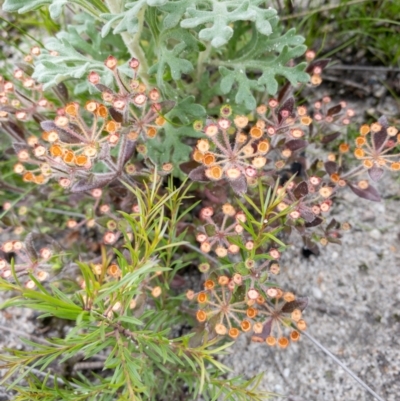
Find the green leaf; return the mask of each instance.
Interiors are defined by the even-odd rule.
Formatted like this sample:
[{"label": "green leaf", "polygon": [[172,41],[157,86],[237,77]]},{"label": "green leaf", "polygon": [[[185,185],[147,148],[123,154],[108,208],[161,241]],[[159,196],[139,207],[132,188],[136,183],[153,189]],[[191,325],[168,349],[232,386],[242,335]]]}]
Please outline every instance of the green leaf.
[{"label": "green leaf", "polygon": [[245,71],[239,68],[235,68],[234,70],[230,70],[224,67],[220,67],[219,70],[222,76],[221,85],[221,89],[224,94],[226,94],[230,92],[234,83],[237,82],[237,92],[235,98],[236,103],[240,104],[244,104],[248,110],[253,110],[257,105],[256,100],[253,94],[253,90],[257,90],[261,91],[264,89],[258,85],[257,81],[249,79],[246,74]]},{"label": "green leaf", "polygon": [[166,91],[165,78],[164,74],[166,69],[168,68],[173,80],[179,80],[183,74],[190,73],[193,69],[193,65],[191,61],[187,59],[187,54],[194,52],[196,53],[203,50],[203,45],[189,32],[181,28],[175,28],[173,29],[162,32],[159,39],[158,58],[158,62],[149,69],[149,74],[156,74],[157,82],[158,87],[164,92]]},{"label": "green leaf", "polygon": [[170,1],[163,6],[159,9],[167,13],[163,21],[163,28],[168,29],[176,27],[188,8],[196,5],[196,0],[178,0],[176,1]]},{"label": "green leaf", "polygon": [[[121,44],[121,39],[112,35],[104,39],[99,35],[97,25],[94,19],[87,15],[83,17],[78,15],[75,19],[76,23],[74,26],[68,26],[67,31],[62,31],[57,34],[55,38],[49,38],[46,44],[47,50],[59,52],[57,56],[52,55],[48,52],[43,51],[36,61],[33,77],[39,82],[44,84],[44,89],[51,87],[71,78],[76,79],[83,79],[79,86],[79,91],[86,91],[93,90],[92,86],[83,78],[91,71],[96,71],[100,73],[102,77],[102,83],[108,86],[113,85],[113,73],[104,65],[104,61],[109,54],[108,46],[111,40],[117,48],[125,49]],[[117,51],[115,55],[117,57],[123,55]],[[82,38],[83,33],[89,40]],[[77,87],[75,87],[75,93],[77,93]]]},{"label": "green leaf", "polygon": [[189,155],[192,150],[192,147],[185,144],[187,142],[187,138],[199,138],[203,136],[203,134],[194,130],[191,126],[176,127],[168,123],[164,127],[164,131],[165,135],[162,139],[156,138],[147,142],[148,154],[152,161],[157,164],[160,165],[167,162],[173,163],[174,167],[178,166],[181,163],[189,159]]},{"label": "green leaf", "polygon": [[124,32],[127,32],[131,34],[135,34],[138,30],[138,15],[143,8],[147,6],[152,6],[152,7],[164,5],[168,0],[137,0],[139,1],[128,2],[125,7],[129,10],[116,14],[112,14],[108,13],[102,14],[99,16],[108,22],[103,26],[101,33],[103,37],[107,35],[114,25],[113,33],[116,34]]},{"label": "green leaf", "polygon": [[[300,36],[295,34],[295,30],[291,29],[282,36],[277,30],[266,39],[265,36],[259,35],[257,31],[253,32],[252,38],[238,53],[239,57],[235,59],[227,61],[217,61],[216,64],[220,65],[219,70],[222,77],[220,85],[221,90],[225,95],[234,90],[236,103],[242,104],[249,110],[253,110],[256,106],[256,100],[254,96],[254,91],[266,91],[271,95],[275,95],[278,90],[278,85],[277,76],[283,76],[294,86],[301,82],[308,82],[310,76],[304,71],[307,63],[300,63],[293,67],[288,66],[289,61],[302,55],[306,50],[306,46],[300,44],[305,40]],[[257,80],[250,78],[253,74],[261,75]]]},{"label": "green leaf", "polygon": [[194,120],[199,119],[205,116],[206,112],[205,108],[201,105],[194,102],[195,100],[194,96],[188,96],[178,103],[166,116],[169,121],[173,121],[178,118],[182,124],[187,125],[194,121]]},{"label": "green leaf", "polygon": [[[105,9],[104,4],[93,1],[95,0],[90,1],[72,0],[5,0],[3,7],[4,12],[17,12],[21,14],[39,9],[43,6],[49,6],[50,16],[54,19],[59,18],[62,12],[63,8],[66,4],[75,4],[79,6],[91,15],[97,18],[100,11]],[[93,4],[96,3],[96,6]]]},{"label": "green leaf", "polygon": [[59,18],[63,10],[63,6],[67,4],[68,4],[68,0],[57,0],[50,5],[49,8],[50,15],[52,19],[56,19]]},{"label": "green leaf", "polygon": [[20,14],[35,10],[45,5],[48,5],[52,3],[52,0],[5,0],[5,1],[3,5],[3,11],[8,12],[14,12],[18,11]]},{"label": "green leaf", "polygon": [[186,28],[194,28],[205,24],[207,28],[200,29],[199,38],[210,42],[213,47],[220,47],[226,44],[232,37],[234,30],[230,25],[237,21],[254,21],[257,29],[261,34],[268,35],[272,33],[272,26],[269,20],[275,20],[276,14],[276,10],[270,8],[266,9],[258,6],[265,2],[261,0],[250,0],[246,1],[238,0],[225,0],[227,1],[211,0],[211,10],[198,9],[194,7],[189,7],[185,13],[189,16],[181,22],[181,27]]}]

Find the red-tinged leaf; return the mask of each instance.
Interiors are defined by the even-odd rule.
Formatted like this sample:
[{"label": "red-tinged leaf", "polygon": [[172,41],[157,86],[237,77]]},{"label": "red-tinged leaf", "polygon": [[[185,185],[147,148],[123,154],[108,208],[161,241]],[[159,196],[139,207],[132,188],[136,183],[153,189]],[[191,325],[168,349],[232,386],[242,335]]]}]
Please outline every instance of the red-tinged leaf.
[{"label": "red-tinged leaf", "polygon": [[35,248],[33,243],[34,241],[34,233],[30,232],[26,237],[24,242],[25,244],[25,248],[27,252],[29,257],[32,261],[36,261],[38,259],[38,255]]},{"label": "red-tinged leaf", "polygon": [[339,225],[340,227],[340,224],[333,218],[330,222],[326,228],[326,231],[329,231],[333,229]]},{"label": "red-tinged leaf", "polygon": [[157,105],[162,108],[158,111],[159,114],[163,116],[165,115],[175,107],[176,103],[176,102],[171,100],[167,100],[157,103]]},{"label": "red-tinged leaf", "polygon": [[382,116],[378,119],[378,123],[384,128],[387,129],[389,125],[389,123],[386,117],[386,116],[382,115],[384,116]]},{"label": "red-tinged leaf", "polygon": [[211,181],[206,177],[205,172],[205,166],[203,166],[201,165],[193,170],[188,174],[189,178],[194,181],[205,182]]},{"label": "red-tinged leaf", "polygon": [[288,91],[291,86],[290,82],[287,82],[281,89],[278,94],[277,99],[279,104],[283,101],[286,96]]},{"label": "red-tinged leaf", "polygon": [[342,106],[339,104],[335,106],[334,106],[329,109],[328,108],[327,115],[328,116],[333,116],[337,114],[342,110]]},{"label": "red-tinged leaf", "polygon": [[12,138],[16,139],[18,138],[25,139],[25,133],[24,129],[14,123],[10,121],[8,121],[2,123],[2,127]]},{"label": "red-tinged leaf", "polygon": [[101,144],[100,151],[98,157],[99,160],[103,160],[107,159],[110,155],[110,146],[108,142],[104,142]]},{"label": "red-tinged leaf", "polygon": [[338,169],[337,163],[332,161],[327,161],[329,162],[325,162],[324,165],[326,172],[330,175],[336,173]]},{"label": "red-tinged leaf", "polygon": [[183,172],[188,175],[191,171],[200,166],[202,165],[193,160],[190,160],[190,161],[182,163],[179,166],[182,171]]},{"label": "red-tinged leaf", "polygon": [[318,256],[320,253],[319,246],[318,248],[317,244],[312,241],[311,238],[307,237],[303,237],[304,245],[305,249],[302,250],[306,250],[316,256]]},{"label": "red-tinged leaf", "polygon": [[278,112],[278,121],[281,122],[283,117],[282,116],[282,112],[284,111],[288,111],[290,117],[292,115],[294,106],[294,99],[295,98],[291,97],[287,99],[279,109]]},{"label": "red-tinged leaf", "polygon": [[42,121],[40,124],[41,128],[45,131],[50,131],[54,130],[58,133],[61,140],[62,141],[68,143],[77,143],[81,142],[80,139],[72,135],[67,131],[63,129],[58,127],[52,120],[45,120],[47,121]]},{"label": "red-tinged leaf", "polygon": [[170,283],[170,287],[174,289],[179,289],[185,286],[186,282],[185,278],[182,276],[178,274],[176,274],[173,278],[171,282]]},{"label": "red-tinged leaf", "polygon": [[273,319],[271,319],[264,323],[263,328],[261,333],[254,333],[251,338],[252,341],[254,342],[261,343],[265,343],[266,338],[270,335],[272,327]]},{"label": "red-tinged leaf", "polygon": [[25,150],[29,152],[29,148],[27,144],[24,142],[13,142],[12,145],[13,148],[15,153],[17,154],[21,151]]},{"label": "red-tinged leaf", "polygon": [[332,237],[327,237],[328,242],[331,243],[337,244],[340,245],[342,244],[342,241],[340,239]]},{"label": "red-tinged leaf", "polygon": [[384,169],[376,166],[371,167],[373,168],[368,169],[368,173],[371,179],[376,182],[377,181],[379,181],[381,177],[382,177],[384,173]]},{"label": "red-tinged leaf", "polygon": [[15,66],[22,70],[26,75],[30,76],[33,74],[34,70],[33,66],[30,64],[23,62],[18,62],[14,64],[16,65]]},{"label": "red-tinged leaf", "polygon": [[355,194],[361,198],[376,202],[380,202],[381,200],[380,194],[378,192],[373,186],[369,185],[369,187],[365,189],[361,189],[357,186],[351,184],[347,184],[350,188]]},{"label": "red-tinged leaf", "polygon": [[307,195],[309,191],[308,190],[308,184],[304,181],[303,181],[299,183],[293,191],[293,193],[296,198],[296,199],[300,199]]},{"label": "red-tinged leaf", "polygon": [[312,62],[306,69],[307,74],[308,73],[312,73],[315,67],[318,67],[322,69],[323,70],[327,65],[330,61],[330,59],[320,59],[322,60],[317,60]]},{"label": "red-tinged leaf", "polygon": [[237,195],[242,196],[247,190],[247,183],[246,179],[243,175],[238,178],[238,179],[229,181],[232,188]]},{"label": "red-tinged leaf", "polygon": [[38,124],[40,125],[41,122],[45,121],[45,117],[42,115],[38,113],[34,113],[32,116],[33,120]]},{"label": "red-tinged leaf", "polygon": [[264,323],[262,333],[261,331],[260,336],[265,340],[270,335],[272,328],[273,319],[270,319]]},{"label": "red-tinged leaf", "polygon": [[6,106],[1,106],[0,109],[2,111],[6,111],[4,112],[15,114],[15,113],[17,110],[16,108],[11,106],[5,105]]},{"label": "red-tinged leaf", "polygon": [[338,138],[341,134],[340,132],[336,132],[331,134],[325,135],[322,137],[321,142],[323,144],[327,144],[333,141]]},{"label": "red-tinged leaf", "polygon": [[124,119],[123,114],[122,114],[114,108],[113,107],[109,107],[108,110],[113,120],[119,123],[122,123]]},{"label": "red-tinged leaf", "polygon": [[103,93],[103,92],[107,92],[111,94],[113,94],[113,91],[109,88],[106,86],[102,84],[98,84],[94,85],[99,91]]},{"label": "red-tinged leaf", "polygon": [[34,103],[34,101],[30,99],[30,98],[26,96],[21,92],[17,90],[14,91],[14,92],[16,96],[21,102],[24,105],[28,107],[31,107]]},{"label": "red-tinged leaf", "polygon": [[300,214],[303,219],[308,223],[309,223],[313,222],[316,217],[315,215],[310,208],[304,206],[300,206],[299,209]]},{"label": "red-tinged leaf", "polygon": [[123,160],[122,164],[123,166],[130,160],[134,153],[136,147],[136,143],[132,141],[127,141],[124,148]]},{"label": "red-tinged leaf", "polygon": [[97,188],[102,188],[109,184],[109,183],[113,181],[116,176],[116,173],[106,173],[99,175],[101,174],[91,175],[90,177],[82,179],[78,181],[72,186],[71,191],[72,193],[76,193],[88,191]]},{"label": "red-tinged leaf", "polygon": [[295,300],[290,302],[285,303],[281,309],[280,312],[285,313],[292,313],[294,310],[299,309],[302,311],[304,311],[308,305],[308,298],[306,297],[300,297]]},{"label": "red-tinged leaf", "polygon": [[53,89],[58,96],[59,96],[60,100],[66,103],[69,101],[69,95],[68,90],[65,84],[61,82],[62,83],[57,84],[55,88]]},{"label": "red-tinged leaf", "polygon": [[323,219],[319,217],[315,217],[315,219],[313,221],[305,223],[305,227],[309,228],[318,226],[319,225],[323,222]]},{"label": "red-tinged leaf", "polygon": [[382,128],[380,131],[372,134],[372,144],[374,148],[377,152],[380,152],[383,148],[386,143],[387,139],[389,138],[386,131],[386,128]]},{"label": "red-tinged leaf", "polygon": [[292,151],[297,151],[297,150],[305,148],[308,144],[308,142],[304,140],[296,139],[297,140],[292,140],[286,143],[285,146],[288,149]]},{"label": "red-tinged leaf", "polygon": [[305,225],[302,225],[296,224],[294,228],[296,229],[301,236],[305,235],[306,231],[305,227],[303,226]]}]

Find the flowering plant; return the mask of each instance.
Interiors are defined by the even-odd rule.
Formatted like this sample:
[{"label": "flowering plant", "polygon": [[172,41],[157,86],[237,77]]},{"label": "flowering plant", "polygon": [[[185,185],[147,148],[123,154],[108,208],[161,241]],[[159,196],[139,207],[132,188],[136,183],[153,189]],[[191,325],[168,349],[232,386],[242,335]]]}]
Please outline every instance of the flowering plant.
[{"label": "flowering plant", "polygon": [[[249,332],[252,341],[284,349],[300,339],[307,326],[303,316],[308,301],[305,293],[298,296],[279,287],[280,259],[292,231],[300,234],[304,245],[314,252],[330,243],[340,243],[341,232],[351,227],[328,216],[341,192],[347,189],[370,201],[380,201],[379,193],[370,181],[378,181],[386,170],[399,171],[399,134],[384,116],[370,125],[362,125],[354,142],[344,139],[354,126],[355,111],[342,101],[335,104],[329,96],[300,103],[300,94],[321,84],[323,71],[330,60],[318,60],[293,30],[281,33],[276,10],[264,7],[262,1],[208,0],[198,2],[191,0],[87,1],[73,0],[74,21],[43,46],[35,46],[13,72],[12,78],[0,77],[0,117],[5,155],[14,174],[2,174],[7,193],[0,222],[1,232],[8,235],[0,250],[0,289],[17,294],[2,306],[29,307],[62,322],[61,336],[51,332],[43,342],[27,341],[25,350],[10,349],[1,358],[6,372],[2,380],[18,393],[18,399],[143,400],[193,399],[201,395],[204,399],[261,400],[270,396],[256,388],[260,377],[248,381],[238,377],[226,379],[227,368],[216,359],[239,336]],[[60,18],[66,0],[5,0],[3,10],[23,13],[47,5],[53,18]],[[75,366],[84,360],[89,362],[82,373]]]}]

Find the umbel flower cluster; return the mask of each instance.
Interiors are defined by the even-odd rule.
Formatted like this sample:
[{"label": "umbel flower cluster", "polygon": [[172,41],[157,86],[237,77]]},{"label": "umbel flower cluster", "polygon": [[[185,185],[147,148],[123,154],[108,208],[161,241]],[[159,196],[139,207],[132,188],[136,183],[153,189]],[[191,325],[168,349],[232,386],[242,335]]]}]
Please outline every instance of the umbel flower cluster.
[{"label": "umbel flower cluster", "polygon": [[[73,192],[80,192],[102,187],[122,178],[130,184],[134,184],[133,176],[148,174],[149,170],[140,159],[146,163],[146,150],[145,141],[150,138],[154,138],[165,123],[165,119],[161,116],[162,106],[160,93],[156,88],[150,89],[137,77],[139,62],[135,59],[130,60],[129,65],[133,75],[132,79],[122,75],[117,68],[118,60],[111,55],[105,62],[105,66],[112,71],[117,90],[101,84],[101,76],[96,72],[91,72],[88,77],[89,82],[100,92],[101,100],[88,100],[82,105],[77,102],[70,102],[55,110],[54,106],[43,97],[41,86],[21,70],[16,70],[14,75],[28,93],[23,95],[13,84],[0,79],[2,90],[0,100],[2,105],[0,115],[4,130],[13,137],[18,160],[14,167],[14,172],[21,175],[24,181],[41,185],[45,184],[50,180],[56,180],[61,187],[68,188]],[[28,123],[35,121],[39,123],[42,129],[40,136],[27,134],[15,123],[19,121]],[[171,166],[165,165],[162,169],[166,174],[171,170]],[[48,120],[48,115],[56,113],[52,120]]]},{"label": "umbel flower cluster", "polygon": [[235,273],[232,277],[222,275],[215,278],[206,280],[204,284],[204,290],[196,294],[190,290],[185,294],[189,300],[195,300],[199,306],[195,316],[200,323],[208,322],[212,327],[213,332],[217,335],[230,337],[235,340],[241,333],[252,332],[252,341],[265,343],[271,346],[277,345],[282,348],[286,348],[291,341],[295,342],[300,339],[300,332],[306,329],[306,324],[302,317],[302,312],[308,304],[306,298],[298,299],[290,292],[284,293],[281,289],[269,287],[262,296],[255,288],[250,288],[243,298],[238,296],[246,278],[239,273]]},{"label": "umbel flower cluster", "polygon": [[[311,142],[319,140],[314,132],[326,132],[329,124],[328,131],[349,125],[354,114],[354,110],[346,108],[345,103],[329,108],[327,106],[331,100],[328,96],[314,104],[314,113],[313,119],[305,106],[294,107],[294,99],[290,96],[287,100],[279,102],[275,99],[270,99],[267,104],[263,104],[257,107],[251,121],[247,115],[232,115],[231,107],[227,105],[221,106],[221,117],[215,121],[208,121],[202,130],[206,138],[198,141],[192,156],[194,160],[202,165],[191,172],[190,177],[195,180],[202,181],[210,180],[214,181],[227,180],[237,194],[241,194],[247,191],[247,186],[256,183],[258,178],[268,172],[282,171],[285,167],[290,166],[297,157]],[[324,134],[322,141],[328,142],[334,138],[328,134]],[[201,127],[201,122],[196,122],[197,129]]]}]

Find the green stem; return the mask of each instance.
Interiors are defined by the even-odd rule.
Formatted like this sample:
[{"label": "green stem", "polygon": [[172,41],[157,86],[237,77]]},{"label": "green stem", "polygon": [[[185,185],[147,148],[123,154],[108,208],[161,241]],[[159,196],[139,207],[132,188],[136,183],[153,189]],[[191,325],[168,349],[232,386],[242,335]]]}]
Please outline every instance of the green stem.
[{"label": "green stem", "polygon": [[199,82],[203,73],[205,69],[205,64],[208,60],[209,59],[212,48],[211,43],[207,43],[206,49],[202,52],[201,51],[198,58],[197,67],[197,82]]},{"label": "green stem", "polygon": [[[143,50],[140,45],[140,39],[144,25],[144,17],[146,9],[146,3],[137,15],[138,21],[138,30],[133,37],[127,32],[122,32],[121,35],[125,45],[130,53],[131,56],[137,58],[140,63],[140,69],[139,67],[140,76],[147,87],[148,85],[148,64]],[[115,14],[119,14],[124,11],[124,1],[118,0],[105,0],[110,13]]]},{"label": "green stem", "polygon": [[[76,0],[73,2],[82,8],[82,9],[92,16],[97,19],[100,19],[100,14],[101,10],[95,8],[90,6],[90,4],[88,4],[88,1],[82,0]],[[103,6],[102,9],[104,9]]]}]

